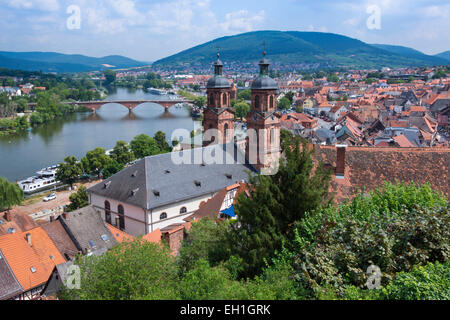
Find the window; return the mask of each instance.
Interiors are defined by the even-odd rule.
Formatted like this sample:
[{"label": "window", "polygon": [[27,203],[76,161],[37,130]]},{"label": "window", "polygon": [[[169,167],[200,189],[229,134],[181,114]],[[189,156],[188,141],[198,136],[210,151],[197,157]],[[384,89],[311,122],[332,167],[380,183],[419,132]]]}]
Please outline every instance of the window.
[{"label": "window", "polygon": [[210,106],[213,106],[214,104],[214,97],[212,93],[211,93],[209,97],[209,102]]},{"label": "window", "polygon": [[122,205],[120,205],[118,206],[119,220],[119,229],[123,231],[125,228],[125,224],[124,209]]},{"label": "window", "polygon": [[225,142],[227,142],[228,133],[229,127],[228,123],[225,123],[224,127],[224,131],[223,135],[224,133]]},{"label": "window", "polygon": [[274,108],[274,97],[271,95],[269,99],[269,104],[270,108]]},{"label": "window", "polygon": [[111,216],[110,205],[109,201],[105,201],[105,221],[110,224],[111,224]]},{"label": "window", "polygon": [[186,207],[182,207],[180,210],[180,214],[183,214],[187,212],[187,211]]},{"label": "window", "polygon": [[259,97],[257,94],[255,97],[255,108],[257,108],[258,109],[260,105],[260,102]]},{"label": "window", "polygon": [[167,214],[168,213],[164,212],[160,215],[160,220],[167,219]]},{"label": "window", "polygon": [[223,95],[223,106],[227,106],[227,95],[225,92]]}]

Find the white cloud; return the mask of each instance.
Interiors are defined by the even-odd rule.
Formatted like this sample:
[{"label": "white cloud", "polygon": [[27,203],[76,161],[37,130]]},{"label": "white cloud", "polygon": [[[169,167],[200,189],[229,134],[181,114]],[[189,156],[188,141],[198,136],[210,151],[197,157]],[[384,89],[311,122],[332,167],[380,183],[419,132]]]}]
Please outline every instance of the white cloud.
[{"label": "white cloud", "polygon": [[251,16],[247,10],[241,10],[225,14],[225,21],[220,24],[221,28],[225,33],[236,32],[248,32],[254,30],[255,27],[263,22],[265,17],[265,12],[261,11]]},{"label": "white cloud", "polygon": [[58,0],[6,0],[7,5],[14,8],[23,9],[35,9],[43,11],[55,11],[59,10],[60,6]]}]

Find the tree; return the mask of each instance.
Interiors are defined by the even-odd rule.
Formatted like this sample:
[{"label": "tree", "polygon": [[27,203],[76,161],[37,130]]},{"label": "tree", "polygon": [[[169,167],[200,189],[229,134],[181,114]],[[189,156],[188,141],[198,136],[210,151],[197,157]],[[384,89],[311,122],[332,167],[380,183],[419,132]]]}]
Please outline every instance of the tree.
[{"label": "tree", "polygon": [[180,251],[179,265],[182,272],[186,272],[192,269],[197,261],[204,259],[214,266],[228,257],[224,244],[224,240],[230,223],[226,221],[221,222],[205,218],[193,223],[191,227]]},{"label": "tree", "polygon": [[285,96],[285,97],[289,99],[290,103],[290,104],[294,103],[295,92],[290,91],[286,93]]},{"label": "tree", "polygon": [[124,169],[124,165],[120,163],[113,159],[111,159],[106,166],[102,171],[102,175],[103,179],[106,179],[119,172]]},{"label": "tree", "polygon": [[175,263],[167,248],[161,245],[137,239],[131,242],[126,242],[114,247],[104,254],[98,257],[93,256],[80,258],[76,263],[81,268],[81,289],[65,290],[59,295],[61,299],[87,300],[170,300],[179,298],[178,293],[179,282]]},{"label": "tree", "polygon": [[89,205],[89,198],[86,187],[82,186],[81,185],[77,191],[77,192],[71,194],[69,198],[70,202],[70,204],[66,207],[67,212],[74,211],[81,208],[85,207]]},{"label": "tree", "polygon": [[130,142],[130,146],[132,151],[137,159],[144,158],[144,157],[159,154],[161,151],[158,146],[155,140],[155,139],[152,138],[144,134],[142,134],[137,136]]},{"label": "tree", "polygon": [[105,84],[108,85],[112,83],[116,80],[116,72],[113,70],[105,70],[104,72],[105,80]]},{"label": "tree", "polygon": [[450,233],[450,227],[447,222],[450,216],[447,201],[427,185],[419,187],[413,185],[397,185],[388,184],[368,194],[361,193],[352,202],[335,207],[329,207],[312,211],[296,224],[296,236],[282,255],[284,261],[292,261],[300,285],[309,291],[310,298],[315,296],[326,288],[332,288],[337,297],[343,297],[348,286],[354,286],[360,289],[365,289],[368,278],[367,269],[372,264],[378,266],[382,272],[381,285],[385,285],[390,282],[397,272],[410,272],[413,266],[437,261],[442,262],[447,261],[450,251],[448,244]]},{"label": "tree", "polygon": [[392,282],[389,283],[386,287],[381,289],[380,299],[397,300],[450,300],[450,262],[447,261],[442,264],[438,262],[434,263],[429,263],[424,266],[415,266],[411,272],[401,272],[396,274]]},{"label": "tree", "polygon": [[251,100],[251,91],[249,89],[245,89],[238,93],[237,98],[240,100],[244,100],[246,101]]},{"label": "tree", "polygon": [[92,175],[97,175],[100,179],[100,175],[103,169],[109,164],[110,158],[106,154],[105,149],[99,147],[87,152],[86,156],[81,159],[82,164],[85,172]]},{"label": "tree", "polygon": [[282,110],[286,110],[290,108],[291,104],[288,98],[287,97],[283,97],[283,99],[282,97],[278,103],[278,108]]},{"label": "tree", "polygon": [[157,145],[161,152],[169,152],[171,151],[171,147],[170,146],[166,140],[166,136],[164,132],[160,131],[157,131],[154,136],[154,140],[155,140]]},{"label": "tree", "polygon": [[315,167],[312,155],[313,150],[309,148],[307,142],[296,137],[286,139],[282,145],[285,155],[285,160],[280,160],[280,166],[278,172],[271,176],[254,176],[250,177],[251,193],[249,198],[240,193],[235,206],[235,210],[238,217],[239,225],[232,225],[232,230],[229,235],[229,244],[232,254],[243,260],[241,276],[252,276],[260,273],[266,259],[270,259],[276,250],[281,249],[282,242],[294,237],[294,226],[296,222],[302,220],[306,213],[324,206],[328,206],[331,200],[328,194],[330,179],[330,172],[321,165]]},{"label": "tree", "polygon": [[193,102],[195,106],[199,107],[203,107],[206,103],[207,100],[205,96],[198,96],[196,97],[195,97]]},{"label": "tree", "polygon": [[66,184],[68,184],[72,187],[73,185],[83,173],[83,166],[81,162],[78,162],[77,158],[73,156],[69,156],[65,158],[63,163],[60,163],[56,173],[56,180],[61,181]]},{"label": "tree", "polygon": [[23,191],[17,184],[9,182],[6,178],[0,177],[0,211],[7,210],[11,209],[12,206],[21,204],[24,198],[24,194]]},{"label": "tree", "polygon": [[234,106],[235,112],[235,116],[240,118],[241,120],[241,122],[243,118],[247,116],[247,114],[250,110],[250,108],[249,104],[242,100],[242,101],[237,102]]},{"label": "tree", "polygon": [[339,77],[335,74],[333,74],[335,73],[331,74],[327,77],[327,81],[330,82],[331,82],[335,83],[339,81]]},{"label": "tree", "polygon": [[134,160],[134,155],[132,151],[130,150],[130,146],[124,141],[121,140],[117,141],[115,146],[111,152],[110,157],[116,161],[118,163],[122,165],[125,165],[130,162]]}]

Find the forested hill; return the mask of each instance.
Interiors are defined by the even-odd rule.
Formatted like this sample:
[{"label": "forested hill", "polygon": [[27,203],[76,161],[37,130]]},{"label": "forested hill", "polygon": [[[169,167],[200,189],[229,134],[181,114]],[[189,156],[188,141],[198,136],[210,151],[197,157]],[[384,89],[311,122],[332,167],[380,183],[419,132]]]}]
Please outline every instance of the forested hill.
[{"label": "forested hill", "polygon": [[275,63],[282,65],[308,65],[354,68],[402,67],[411,66],[443,65],[448,64],[447,60],[438,57],[421,54],[414,55],[397,52],[376,45],[372,46],[356,39],[332,33],[285,31],[256,31],[232,36],[222,37],[186,50],[155,62],[154,65],[162,67],[195,66],[210,64],[219,48],[223,62],[253,63],[261,58],[261,53],[263,49],[263,42],[267,43],[267,57]]},{"label": "forested hill", "polygon": [[115,55],[98,58],[75,54],[71,55],[52,52],[14,52],[0,51],[0,67],[10,69],[30,71],[57,72],[81,72],[106,69],[107,68],[128,68],[142,66],[146,64],[126,57]]}]

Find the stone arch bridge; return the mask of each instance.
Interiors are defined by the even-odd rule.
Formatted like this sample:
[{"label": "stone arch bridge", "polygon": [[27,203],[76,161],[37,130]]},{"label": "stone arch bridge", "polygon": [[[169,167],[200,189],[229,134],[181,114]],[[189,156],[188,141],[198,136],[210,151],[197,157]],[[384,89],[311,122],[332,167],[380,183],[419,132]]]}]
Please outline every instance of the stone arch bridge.
[{"label": "stone arch bridge", "polygon": [[[129,100],[107,101],[81,101],[61,102],[64,104],[79,105],[84,106],[89,109],[94,113],[103,106],[107,104],[118,104],[122,105],[127,108],[131,113],[134,108],[140,105],[146,103],[153,103],[161,105],[167,111],[171,107],[177,104],[185,103],[192,104],[193,101],[181,99],[175,99],[171,100]],[[36,103],[31,103],[28,105],[32,108],[36,107]]]}]

